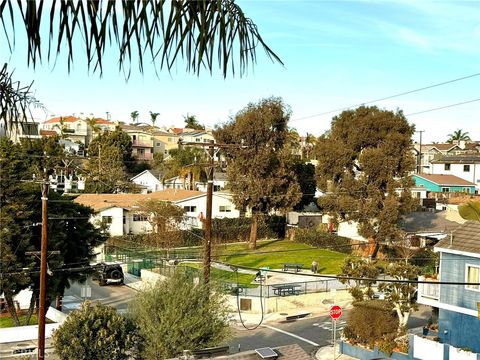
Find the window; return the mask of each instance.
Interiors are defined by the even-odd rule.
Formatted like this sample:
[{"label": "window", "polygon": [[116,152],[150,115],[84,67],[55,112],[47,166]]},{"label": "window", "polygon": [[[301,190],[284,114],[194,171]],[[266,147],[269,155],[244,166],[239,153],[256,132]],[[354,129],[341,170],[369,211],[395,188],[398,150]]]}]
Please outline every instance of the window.
[{"label": "window", "polygon": [[197,142],[201,142],[201,138],[196,138],[195,141]]},{"label": "window", "polygon": [[464,187],[463,189],[462,187],[462,192],[469,193],[470,193],[470,188],[466,187]]},{"label": "window", "polygon": [[147,221],[147,216],[144,214],[133,214],[133,221]]},{"label": "window", "polygon": [[221,190],[221,186],[219,185],[214,185],[213,187],[213,191],[216,192]]},{"label": "window", "polygon": [[173,142],[173,138],[172,137],[168,137],[167,141],[169,142]]},{"label": "window", "polygon": [[441,190],[443,193],[449,193],[450,192],[450,188],[448,187],[442,187]]},{"label": "window", "polygon": [[231,206],[229,205],[222,205],[224,206],[219,206],[219,212],[231,212]]},{"label": "window", "polygon": [[196,206],[184,206],[184,210],[187,212],[195,212],[196,210]]},{"label": "window", "polygon": [[444,170],[446,171],[450,171],[451,164],[447,163],[445,164],[444,165]]},{"label": "window", "polygon": [[463,171],[466,172],[470,172],[470,165],[464,165],[463,167]]},{"label": "window", "polygon": [[102,224],[107,225],[111,224],[112,222],[112,216],[102,216]]},{"label": "window", "polygon": [[[479,283],[480,281],[480,266],[468,265],[467,263],[466,268],[466,282],[471,283]],[[475,285],[466,285],[467,290],[468,289],[480,291],[480,286],[477,284],[473,284]]]},{"label": "window", "polygon": [[156,144],[157,147],[160,147],[161,145],[160,141],[159,143],[158,141]]}]

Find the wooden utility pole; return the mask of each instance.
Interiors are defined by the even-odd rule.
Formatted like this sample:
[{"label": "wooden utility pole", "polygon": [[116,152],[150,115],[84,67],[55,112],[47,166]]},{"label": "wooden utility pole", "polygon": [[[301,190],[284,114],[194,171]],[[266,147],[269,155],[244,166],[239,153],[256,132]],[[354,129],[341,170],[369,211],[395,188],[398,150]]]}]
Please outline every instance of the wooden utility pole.
[{"label": "wooden utility pole", "polygon": [[209,165],[207,169],[207,195],[206,208],[205,231],[205,238],[206,238],[204,250],[205,254],[204,259],[204,280],[205,284],[208,284],[210,276],[211,258],[212,229],[212,214],[213,192],[214,170],[214,157],[215,153],[214,142],[215,141],[211,140],[208,150],[209,160]]},{"label": "wooden utility pole", "polygon": [[42,183],[42,229],[41,233],[40,270],[40,286],[39,302],[38,325],[38,359],[44,359],[45,351],[45,317],[46,313],[45,309],[46,291],[47,261],[47,219],[48,197],[48,183],[46,177]]}]

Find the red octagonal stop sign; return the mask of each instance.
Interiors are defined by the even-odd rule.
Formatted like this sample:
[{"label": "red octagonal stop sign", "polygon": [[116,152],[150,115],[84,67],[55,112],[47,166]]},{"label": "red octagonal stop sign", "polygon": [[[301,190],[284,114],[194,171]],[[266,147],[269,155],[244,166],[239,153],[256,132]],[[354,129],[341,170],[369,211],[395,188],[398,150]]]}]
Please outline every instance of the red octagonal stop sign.
[{"label": "red octagonal stop sign", "polygon": [[342,315],[342,309],[341,307],[337,305],[333,305],[330,310],[330,314],[331,318],[336,320],[337,319]]}]

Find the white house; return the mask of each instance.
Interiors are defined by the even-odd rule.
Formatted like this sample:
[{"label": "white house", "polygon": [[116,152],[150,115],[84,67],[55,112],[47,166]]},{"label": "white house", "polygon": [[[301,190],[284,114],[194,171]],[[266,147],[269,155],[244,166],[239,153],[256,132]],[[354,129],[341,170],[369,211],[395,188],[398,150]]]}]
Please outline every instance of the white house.
[{"label": "white house", "polygon": [[[95,214],[90,221],[96,225],[105,225],[110,236],[119,236],[129,234],[141,234],[151,232],[152,228],[148,220],[148,215],[142,211],[142,205],[151,200],[168,201],[184,209],[186,213],[181,228],[202,227],[202,221],[205,217],[206,211],[206,193],[195,191],[176,189],[166,189],[166,190],[145,194],[82,194],[75,199],[75,202],[93,208]],[[232,196],[230,193],[218,192],[213,193],[212,212],[212,218],[230,218],[239,217],[240,213],[235,207],[232,201]]]},{"label": "white house", "polygon": [[146,170],[129,179],[134,183],[140,186],[145,193],[149,193],[159,191],[165,189],[161,180],[161,174],[159,171],[151,170]]},{"label": "white house", "polygon": [[476,193],[478,193],[480,189],[480,154],[463,154],[465,155],[444,156],[437,158],[439,159],[432,160],[432,174],[438,174],[453,175],[472,183],[475,184]]}]

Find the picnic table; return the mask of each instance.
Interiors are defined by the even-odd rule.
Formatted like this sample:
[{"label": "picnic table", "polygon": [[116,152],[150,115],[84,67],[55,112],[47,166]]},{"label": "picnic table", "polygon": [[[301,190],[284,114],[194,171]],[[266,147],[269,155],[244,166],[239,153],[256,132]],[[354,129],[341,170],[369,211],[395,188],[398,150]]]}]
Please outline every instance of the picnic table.
[{"label": "picnic table", "polygon": [[287,270],[292,269],[296,271],[294,272],[300,272],[303,267],[303,264],[293,263],[284,263],[283,266],[283,271],[289,271]]},{"label": "picnic table", "polygon": [[299,295],[300,291],[301,284],[280,284],[278,285],[272,285],[273,290],[275,295],[283,296],[292,295]]}]

